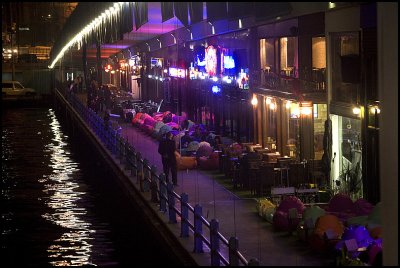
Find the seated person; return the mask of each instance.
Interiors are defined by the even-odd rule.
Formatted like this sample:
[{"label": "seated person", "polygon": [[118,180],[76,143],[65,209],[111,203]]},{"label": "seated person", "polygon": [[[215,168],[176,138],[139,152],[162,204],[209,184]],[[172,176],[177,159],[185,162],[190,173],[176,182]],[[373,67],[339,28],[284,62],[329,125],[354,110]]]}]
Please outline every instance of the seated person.
[{"label": "seated person", "polygon": [[184,136],[181,137],[180,144],[180,148],[179,148],[181,152],[182,156],[187,156],[188,154],[187,149],[189,145],[192,140],[191,135],[190,137],[189,132],[190,131],[186,130]]}]

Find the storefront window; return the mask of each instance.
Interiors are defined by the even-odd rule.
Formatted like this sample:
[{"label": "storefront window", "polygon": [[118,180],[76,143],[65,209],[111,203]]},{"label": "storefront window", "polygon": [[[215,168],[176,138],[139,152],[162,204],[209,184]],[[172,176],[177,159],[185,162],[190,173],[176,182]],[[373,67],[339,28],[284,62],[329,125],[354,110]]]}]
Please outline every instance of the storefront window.
[{"label": "storefront window", "polygon": [[331,178],[335,181],[332,181],[333,188],[338,192],[342,192],[350,195],[354,199],[362,197],[362,166],[361,125],[361,120],[335,115],[331,115],[332,123],[332,160],[333,164]]},{"label": "storefront window", "polygon": [[332,100],[335,101],[351,103],[358,103],[360,100],[359,92],[360,82],[360,66],[359,43],[359,35],[357,31],[353,33],[341,33],[332,35],[332,48],[331,52],[332,64]]}]

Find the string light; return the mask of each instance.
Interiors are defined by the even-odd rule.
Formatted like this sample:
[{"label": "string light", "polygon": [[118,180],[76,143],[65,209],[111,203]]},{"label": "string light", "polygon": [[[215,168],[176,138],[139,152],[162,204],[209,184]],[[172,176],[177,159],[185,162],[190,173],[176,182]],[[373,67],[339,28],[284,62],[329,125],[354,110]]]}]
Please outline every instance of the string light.
[{"label": "string light", "polygon": [[68,49],[70,49],[76,45],[77,45],[78,49],[80,48],[83,40],[85,38],[93,31],[100,27],[104,23],[112,19],[112,17],[117,16],[122,10],[123,4],[125,3],[129,4],[129,2],[118,2],[113,4],[109,9],[107,9],[100,15],[87,25],[78,33],[64,46],[48,68],[50,69],[54,68],[55,64],[64,56]]}]

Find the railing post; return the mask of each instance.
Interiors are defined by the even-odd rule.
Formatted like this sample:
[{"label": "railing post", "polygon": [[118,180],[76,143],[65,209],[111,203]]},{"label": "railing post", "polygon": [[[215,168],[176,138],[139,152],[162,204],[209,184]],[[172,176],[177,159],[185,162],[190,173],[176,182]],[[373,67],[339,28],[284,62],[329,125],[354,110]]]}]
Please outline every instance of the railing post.
[{"label": "railing post", "polygon": [[141,158],[141,154],[142,153],[138,152],[136,154],[136,159],[137,169],[136,171],[137,183],[140,183],[141,186],[141,178],[143,174],[143,160]]},{"label": "railing post", "polygon": [[202,215],[202,207],[198,204],[196,204],[194,208],[194,253],[204,253],[203,247],[202,234],[203,234],[202,229],[202,223],[201,219]]},{"label": "railing post", "polygon": [[188,201],[188,194],[184,193],[182,193],[181,196],[181,237],[189,237],[189,227],[188,222],[189,218]]},{"label": "railing post", "polygon": [[220,266],[220,257],[218,253],[220,248],[219,241],[218,233],[219,229],[219,224],[217,220],[216,219],[212,219],[210,222],[210,233],[211,253],[211,266]]},{"label": "railing post", "polygon": [[159,194],[160,200],[160,211],[165,212],[167,211],[167,195],[166,180],[164,172],[159,175],[160,180],[159,185],[160,190]]},{"label": "railing post", "polygon": [[124,146],[125,150],[125,169],[130,169],[131,167],[130,168],[131,160],[132,155],[133,157],[133,152],[132,152],[130,147],[128,143],[126,142]]},{"label": "railing post", "polygon": [[169,218],[169,223],[177,223],[175,208],[175,197],[173,193],[173,185],[170,181],[167,185],[168,197]]},{"label": "railing post", "polygon": [[147,159],[143,159],[143,167],[140,186],[143,192],[145,192],[149,191],[149,179],[148,181],[150,170],[148,169],[148,165],[149,161]]},{"label": "railing post", "polygon": [[231,237],[229,240],[229,265],[232,266],[239,266],[239,259],[237,253],[239,249],[239,242],[237,238],[235,237]]},{"label": "railing post", "polygon": [[117,130],[111,130],[111,136],[112,148],[112,152],[115,156],[117,153]]},{"label": "railing post", "polygon": [[151,197],[151,201],[157,203],[159,202],[158,192],[157,177],[156,173],[157,171],[157,167],[154,165],[152,165],[151,168],[151,180],[150,185]]}]

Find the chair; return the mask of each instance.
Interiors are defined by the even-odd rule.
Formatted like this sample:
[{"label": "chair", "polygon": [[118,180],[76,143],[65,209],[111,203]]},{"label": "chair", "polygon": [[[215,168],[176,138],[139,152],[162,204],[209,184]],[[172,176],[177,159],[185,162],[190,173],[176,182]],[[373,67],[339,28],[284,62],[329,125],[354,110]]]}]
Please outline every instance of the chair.
[{"label": "chair", "polygon": [[280,174],[281,185],[284,185],[283,181],[284,173],[286,174],[285,179],[286,177],[286,186],[289,187],[289,166],[291,162],[291,159],[289,158],[278,158],[277,160],[279,168]]},{"label": "chair", "polygon": [[257,193],[257,184],[259,172],[259,168],[261,161],[254,161],[254,160],[248,162],[248,166],[247,179],[247,183],[249,187],[251,194],[256,195]]},{"label": "chair", "polygon": [[307,166],[303,163],[290,163],[289,166],[289,177],[291,185],[297,188],[299,188],[306,184],[307,180]]},{"label": "chair", "polygon": [[265,194],[265,195],[270,196],[272,187],[275,186],[275,181],[277,173],[274,170],[273,166],[269,165],[262,164],[259,166],[256,184],[256,192],[258,196],[261,196]]}]

